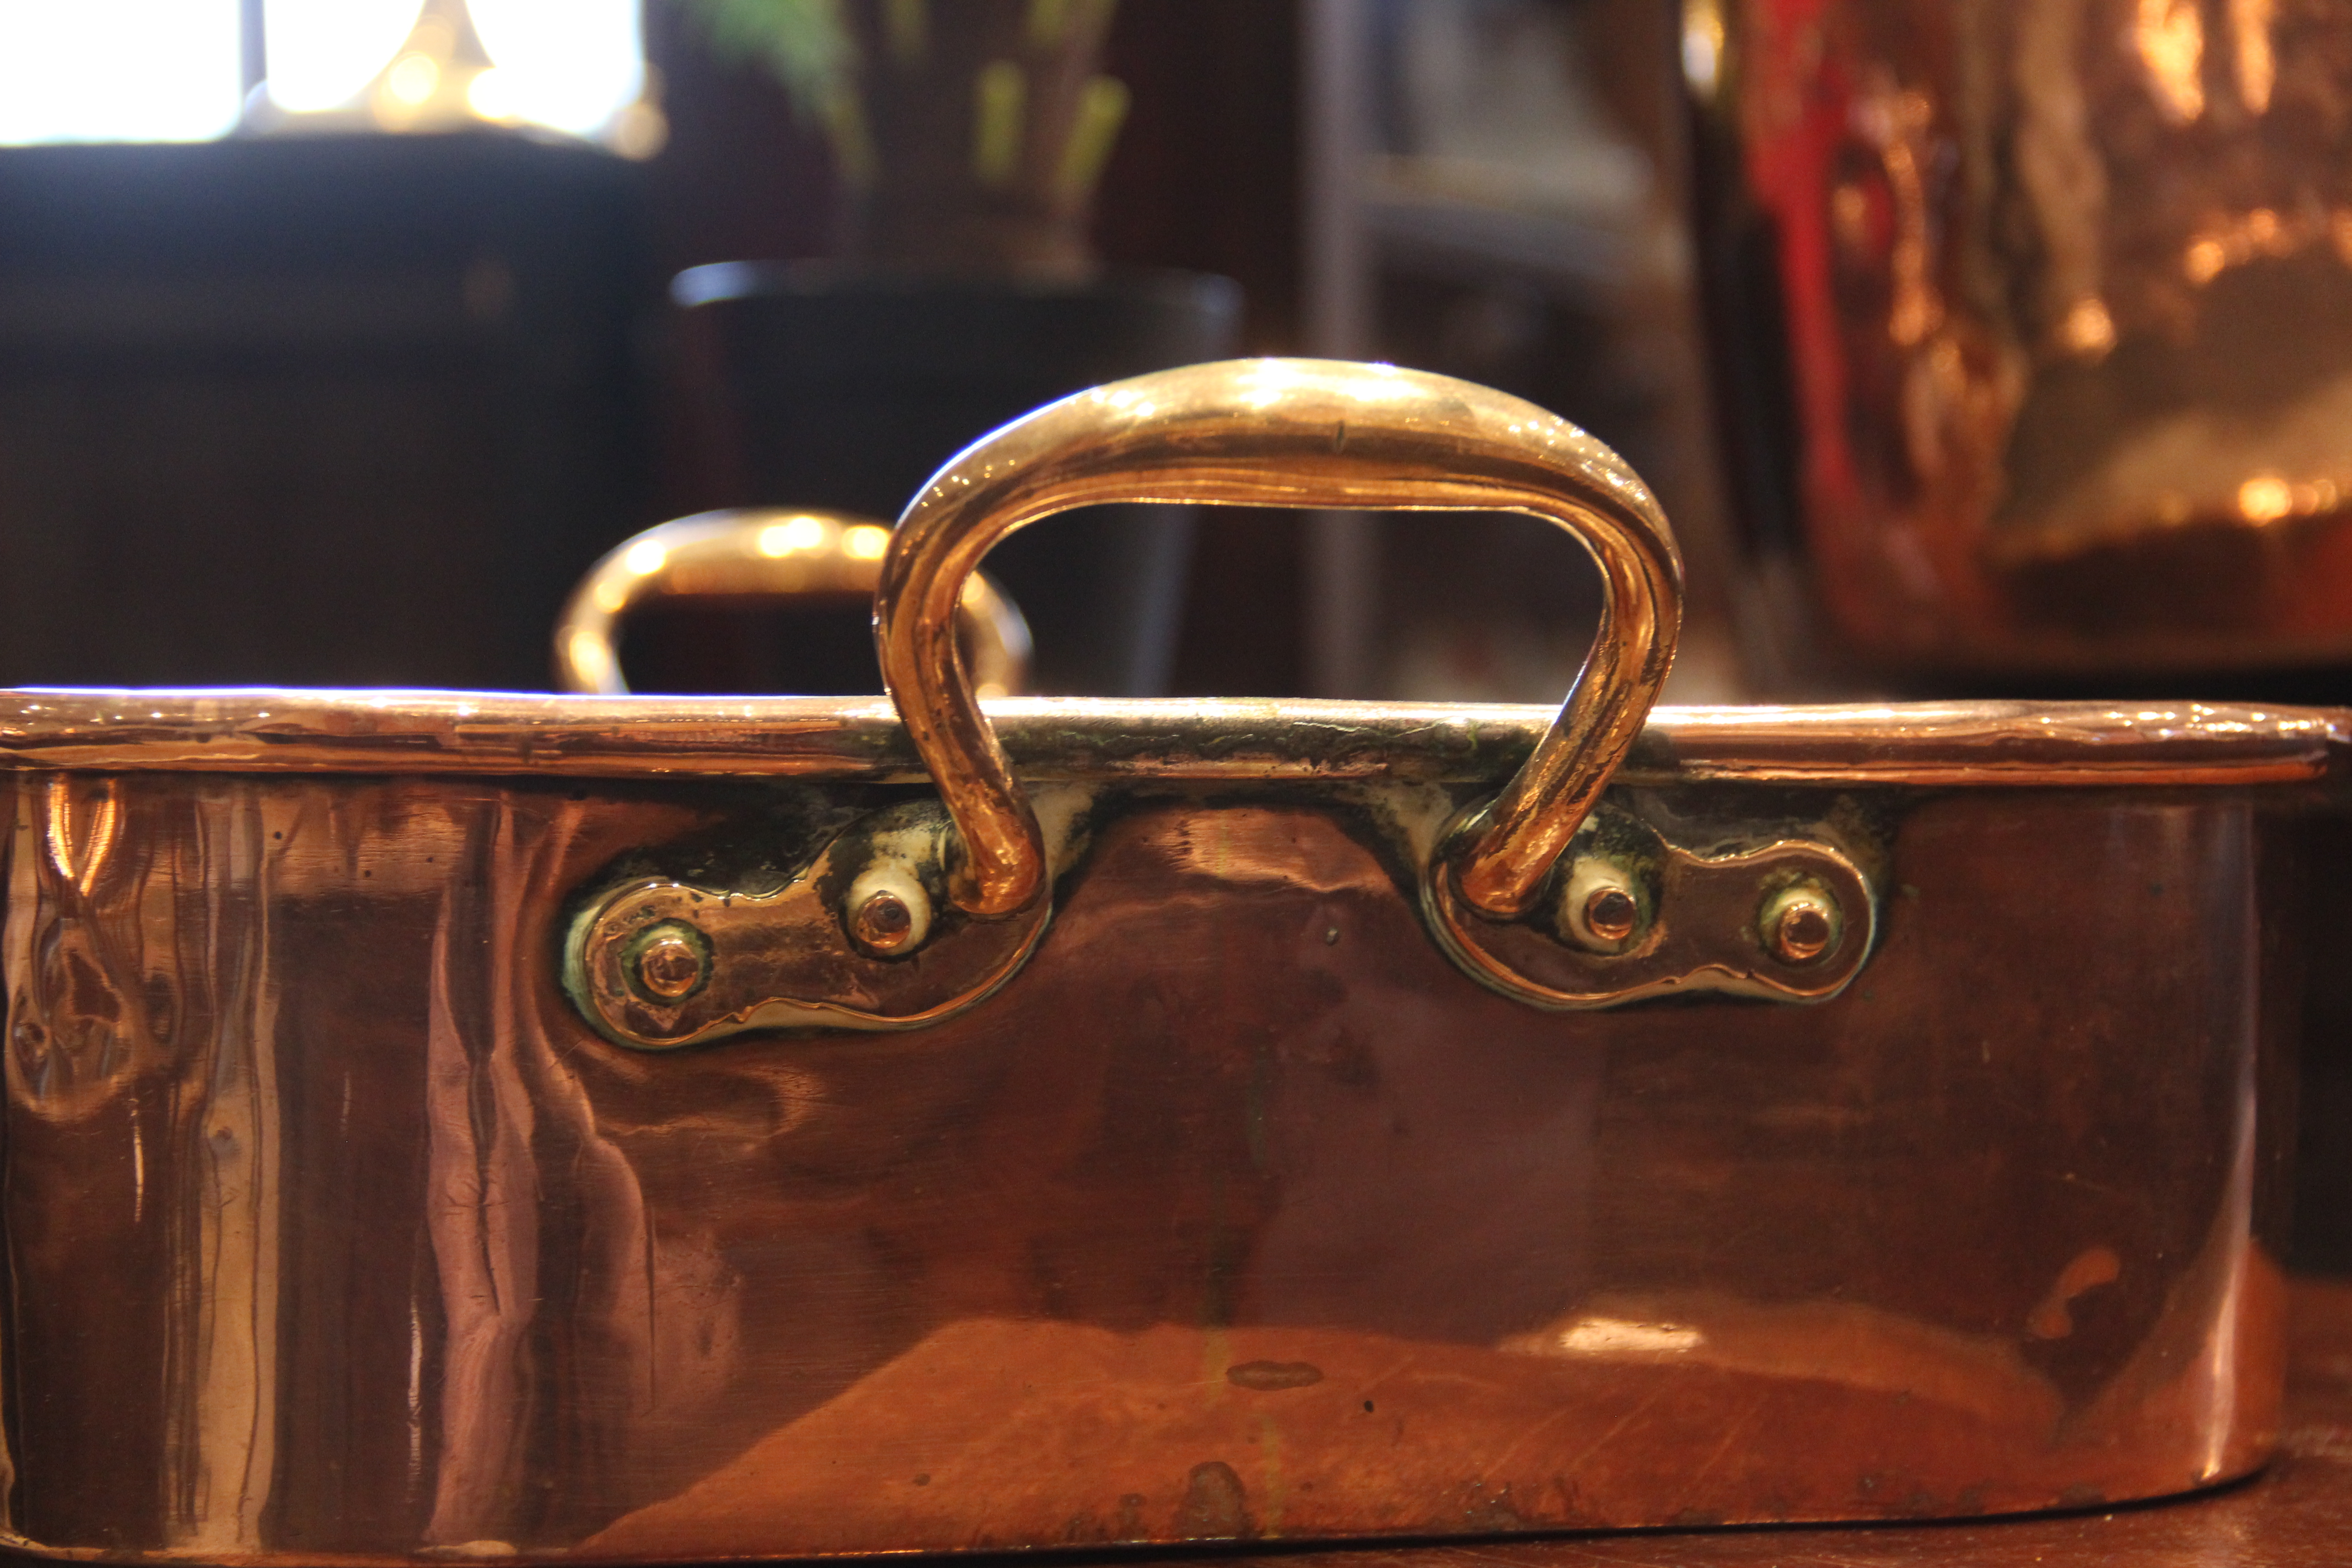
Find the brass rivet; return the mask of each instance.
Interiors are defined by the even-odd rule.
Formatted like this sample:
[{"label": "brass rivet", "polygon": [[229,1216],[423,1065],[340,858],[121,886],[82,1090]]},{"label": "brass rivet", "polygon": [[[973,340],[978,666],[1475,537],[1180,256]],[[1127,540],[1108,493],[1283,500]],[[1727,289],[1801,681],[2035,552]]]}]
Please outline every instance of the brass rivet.
[{"label": "brass rivet", "polygon": [[1601,856],[1579,856],[1570,873],[1558,907],[1559,934],[1572,944],[1598,956],[1613,957],[1629,954],[1642,942],[1655,916],[1644,907],[1631,871],[1620,862]]},{"label": "brass rivet", "polygon": [[703,978],[706,963],[699,947],[681,935],[671,932],[657,936],[642,949],[637,958],[637,976],[642,988],[650,994],[672,1001],[694,990]]},{"label": "brass rivet", "polygon": [[1841,934],[1840,912],[1832,895],[1815,887],[1798,887],[1786,889],[1768,904],[1763,932],[1772,954],[1784,964],[1801,965],[1814,963],[1836,949]]},{"label": "brass rivet", "polygon": [[916,935],[915,914],[904,899],[891,889],[884,889],[872,891],[856,910],[851,923],[851,935],[863,947],[877,954],[894,953],[908,946]]},{"label": "brass rivet", "polygon": [[1639,906],[1631,893],[1620,887],[1604,885],[1594,889],[1586,900],[1583,910],[1583,923],[1593,937],[1609,943],[1623,942],[1633,935],[1639,921]]}]

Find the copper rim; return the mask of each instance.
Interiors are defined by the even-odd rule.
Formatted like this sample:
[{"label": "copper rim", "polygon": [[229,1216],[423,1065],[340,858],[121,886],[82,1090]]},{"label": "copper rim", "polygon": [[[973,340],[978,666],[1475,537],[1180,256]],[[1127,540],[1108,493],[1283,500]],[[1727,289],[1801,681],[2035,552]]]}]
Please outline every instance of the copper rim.
[{"label": "copper rim", "polygon": [[[252,689],[0,692],[0,768],[597,777],[799,777],[919,784],[929,775],[892,708],[884,699],[578,697],[454,692]],[[2319,780],[2352,742],[2352,715],[2335,710],[2153,704],[1969,702],[1803,707],[1663,708],[1653,710],[1616,775],[1621,782],[1955,786],[2234,785]],[[1552,721],[1549,710],[1526,706],[1222,700],[1146,700],[1029,698],[987,702],[985,711],[1020,777],[1498,783],[1523,762]]]}]

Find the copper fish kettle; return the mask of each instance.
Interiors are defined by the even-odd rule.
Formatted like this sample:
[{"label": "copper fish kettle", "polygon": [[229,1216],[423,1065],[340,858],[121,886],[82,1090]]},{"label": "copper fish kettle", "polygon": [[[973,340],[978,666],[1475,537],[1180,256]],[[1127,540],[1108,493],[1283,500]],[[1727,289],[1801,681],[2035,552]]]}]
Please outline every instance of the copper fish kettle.
[{"label": "copper fish kettle", "polygon": [[[1681,566],[1659,508],[1613,453],[1549,414],[1490,390],[1388,367],[1273,360],[1200,366],[1087,392],[1005,427],[939,474],[889,536],[875,602],[889,700],[647,699],[382,692],[16,692],[0,699],[7,794],[5,1487],[7,1543],[58,1556],[292,1564],[526,1557],[610,1562],[1962,1515],[2112,1502],[2208,1486],[2260,1466],[2274,1440],[2282,1382],[2281,1208],[2295,983],[2294,825],[2323,793],[2340,737],[2327,714],[2183,706],[1653,710],[1677,631]],[[1609,616],[1565,709],[1255,701],[976,700],[955,647],[955,607],[993,542],[1063,509],[1113,501],[1529,511],[1582,540],[1604,574]]]}]

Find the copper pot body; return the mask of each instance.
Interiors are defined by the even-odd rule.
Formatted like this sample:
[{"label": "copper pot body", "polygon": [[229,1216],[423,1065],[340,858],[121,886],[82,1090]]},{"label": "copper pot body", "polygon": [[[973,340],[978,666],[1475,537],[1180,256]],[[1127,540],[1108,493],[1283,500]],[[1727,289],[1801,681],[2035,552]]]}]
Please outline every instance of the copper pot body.
[{"label": "copper pot body", "polygon": [[580,896],[625,875],[794,856],[832,812],[931,793],[885,714],[817,700],[761,704],[757,728],[804,736],[785,777],[693,776],[721,763],[594,745],[640,710],[723,732],[718,706],[481,698],[466,711],[279,699],[14,700],[5,960],[10,1013],[5,1161],[9,1540],[41,1552],[287,1563],[524,1553],[625,1560],[1948,1515],[2109,1502],[2220,1482],[2260,1464],[2273,1440],[2281,1381],[2280,1212],[2296,938],[2285,829],[2326,747],[2225,712],[2197,744],[2078,713],[2071,752],[2045,714],[1920,712],[1662,714],[1612,789],[1612,803],[1656,819],[1872,822],[1886,893],[1874,952],[1843,994],[1811,1006],[1706,997],[1602,1011],[1540,1011],[1477,984],[1432,943],[1380,815],[1384,792],[1488,793],[1540,730],[1538,711],[1135,705],[1078,723],[1042,700],[998,716],[1024,775],[1091,779],[1097,827],[1026,966],[971,1011],[907,1033],[751,1033],[681,1053],[625,1049],[590,1028],[559,979]]},{"label": "copper pot body", "polygon": [[1937,0],[1688,0],[1685,62],[1698,108],[1703,236],[1737,489],[1763,557],[1802,569],[1757,606],[1784,641],[1805,637],[1808,603],[1863,667],[1885,676],[2105,679],[2352,664],[2352,13],[2289,0],[2074,0],[1975,5]]}]

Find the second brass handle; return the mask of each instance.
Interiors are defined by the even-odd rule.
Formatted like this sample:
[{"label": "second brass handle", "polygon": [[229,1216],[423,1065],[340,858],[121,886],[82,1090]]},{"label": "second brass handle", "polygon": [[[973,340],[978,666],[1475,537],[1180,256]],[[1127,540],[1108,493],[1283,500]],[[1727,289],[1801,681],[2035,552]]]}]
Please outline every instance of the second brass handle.
[{"label": "second brass handle", "polygon": [[[744,508],[701,513],[649,528],[613,549],[583,576],[555,628],[553,657],[557,689],[573,693],[618,695],[629,690],[617,657],[620,627],[631,612],[656,601],[871,595],[878,580],[890,531],[869,518],[843,512]],[[1020,694],[1025,688],[1031,643],[1026,622],[1006,595],[985,575],[973,575],[958,595],[958,632],[974,685],[982,696]]]},{"label": "second brass handle", "polygon": [[1644,485],[1611,449],[1562,419],[1517,397],[1447,377],[1384,365],[1279,359],[1223,362],[1160,372],[1078,394],[1012,423],[951,459],[908,506],[892,535],[876,596],[876,632],[885,682],[961,837],[965,860],[953,896],[971,913],[994,917],[1027,909],[1045,892],[1046,856],[1036,819],[954,653],[954,613],[964,586],[990,548],[1015,530],[1066,510],[1108,503],[1199,503],[1292,508],[1517,510],[1554,522],[1587,547],[1605,578],[1604,611],[1586,669],[1526,764],[1454,845],[1448,874],[1472,908],[1497,919],[1522,913],[1633,742],[1670,668],[1680,625],[1681,563],[1668,523]]}]

